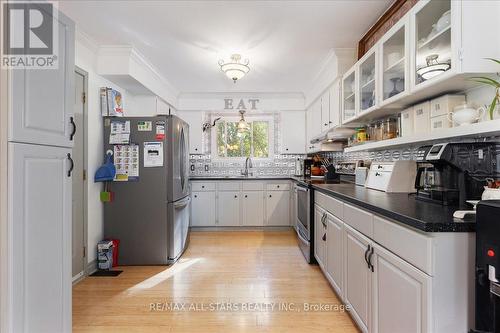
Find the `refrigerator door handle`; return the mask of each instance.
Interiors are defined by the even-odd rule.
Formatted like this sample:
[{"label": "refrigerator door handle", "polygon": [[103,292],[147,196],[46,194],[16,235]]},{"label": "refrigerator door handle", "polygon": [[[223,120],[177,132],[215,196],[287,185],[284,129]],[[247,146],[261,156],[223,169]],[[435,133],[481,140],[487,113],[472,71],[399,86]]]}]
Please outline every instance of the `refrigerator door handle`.
[{"label": "refrigerator door handle", "polygon": [[184,207],[190,203],[191,199],[190,197],[186,197],[186,198],[175,203],[174,204],[174,208],[179,209]]}]

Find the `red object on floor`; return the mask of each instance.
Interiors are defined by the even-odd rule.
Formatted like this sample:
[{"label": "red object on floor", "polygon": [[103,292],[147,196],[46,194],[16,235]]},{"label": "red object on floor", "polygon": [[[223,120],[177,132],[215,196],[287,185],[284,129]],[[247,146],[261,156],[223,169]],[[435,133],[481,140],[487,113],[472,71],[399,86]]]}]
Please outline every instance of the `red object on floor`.
[{"label": "red object on floor", "polygon": [[118,239],[107,239],[105,240],[109,240],[113,242],[113,262],[112,267],[114,267],[118,266],[118,260],[119,248],[120,240]]}]

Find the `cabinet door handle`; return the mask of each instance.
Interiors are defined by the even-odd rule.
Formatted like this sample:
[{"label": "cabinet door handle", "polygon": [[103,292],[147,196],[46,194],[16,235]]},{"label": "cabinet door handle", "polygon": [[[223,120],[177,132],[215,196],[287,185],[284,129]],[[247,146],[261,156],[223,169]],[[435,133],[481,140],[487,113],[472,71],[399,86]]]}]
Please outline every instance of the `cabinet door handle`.
[{"label": "cabinet door handle", "polygon": [[246,198],[248,198],[248,195],[243,196]]},{"label": "cabinet door handle", "polygon": [[280,188],[280,185],[277,185],[277,188]]},{"label": "cabinet door handle", "polygon": [[76,125],[74,121],[74,117],[70,117],[70,122],[73,128],[73,129],[70,135],[70,141],[73,141],[74,137],[75,134],[77,129]]},{"label": "cabinet door handle", "polygon": [[239,196],[235,195],[234,198],[237,198]]},{"label": "cabinet door handle", "polygon": [[67,158],[70,162],[70,167],[67,173],[67,177],[71,177],[72,172],[74,168],[74,162],[72,158],[70,153],[67,153]]},{"label": "cabinet door handle", "polygon": [[325,241],[326,241],[326,233],[322,236],[322,240]]},{"label": "cabinet door handle", "polygon": [[371,244],[370,246],[369,244],[364,254],[365,262],[367,263],[369,270],[370,268],[370,264],[367,257],[369,252],[371,248]]},{"label": "cabinet door handle", "polygon": [[194,198],[197,198],[197,195],[194,195]]},{"label": "cabinet door handle", "polygon": [[323,225],[324,229],[325,228],[327,227],[326,223],[327,215],[328,214],[324,213],[323,214],[321,221]]},{"label": "cabinet door handle", "polygon": [[369,267],[370,268],[373,273],[374,271],[374,266],[371,262],[372,257],[374,253],[374,249],[375,248],[371,247],[371,251],[368,257],[368,261]]}]

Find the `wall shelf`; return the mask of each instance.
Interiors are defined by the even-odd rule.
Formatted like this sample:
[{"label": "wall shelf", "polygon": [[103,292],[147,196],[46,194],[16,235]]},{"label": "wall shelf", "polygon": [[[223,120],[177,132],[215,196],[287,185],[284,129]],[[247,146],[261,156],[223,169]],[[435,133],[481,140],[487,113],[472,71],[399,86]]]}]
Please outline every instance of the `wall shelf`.
[{"label": "wall shelf", "polygon": [[485,121],[478,123],[450,128],[423,134],[418,134],[406,137],[401,137],[362,144],[351,147],[345,148],[344,152],[352,152],[365,151],[380,150],[404,145],[428,142],[431,141],[442,140],[459,137],[467,137],[471,138],[476,137],[483,137],[487,135],[500,134],[500,119],[496,119],[489,121]]}]

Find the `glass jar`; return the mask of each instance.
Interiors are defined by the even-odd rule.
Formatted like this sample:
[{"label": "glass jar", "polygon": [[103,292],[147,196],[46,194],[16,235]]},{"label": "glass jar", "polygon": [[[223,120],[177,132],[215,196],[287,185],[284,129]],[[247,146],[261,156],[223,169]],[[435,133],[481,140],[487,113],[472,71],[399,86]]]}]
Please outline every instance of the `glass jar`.
[{"label": "glass jar", "polygon": [[396,138],[397,136],[398,129],[397,128],[397,119],[391,118],[387,118],[383,123],[383,136],[383,140]]},{"label": "glass jar", "polygon": [[376,128],[375,124],[371,123],[373,124],[369,124],[367,128],[367,140],[371,141],[375,141],[376,140],[375,135],[376,137],[375,130],[376,132]]},{"label": "glass jar", "polygon": [[356,136],[357,140],[359,143],[364,142],[367,140],[367,135],[366,130],[363,126],[363,128],[358,128],[357,131]]},{"label": "glass jar", "polygon": [[382,140],[383,138],[383,125],[382,121],[380,121],[375,124],[374,135],[374,140],[377,141]]}]

